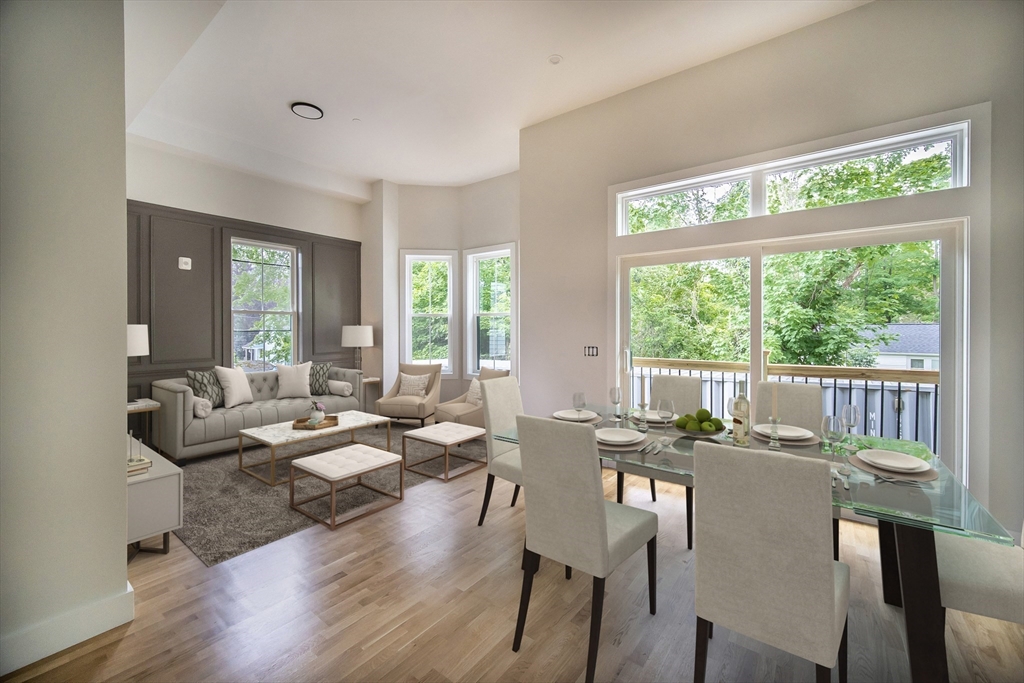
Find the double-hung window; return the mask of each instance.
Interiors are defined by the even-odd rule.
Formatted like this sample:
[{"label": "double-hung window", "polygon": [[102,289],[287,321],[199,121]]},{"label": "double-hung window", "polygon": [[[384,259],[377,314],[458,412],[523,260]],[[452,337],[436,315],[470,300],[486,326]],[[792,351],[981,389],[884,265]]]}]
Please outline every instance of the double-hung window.
[{"label": "double-hung window", "polygon": [[233,365],[249,372],[273,370],[277,365],[293,365],[296,351],[297,307],[296,303],[297,285],[296,250],[292,247],[233,238],[231,245],[231,324]]},{"label": "double-hung window", "polygon": [[408,363],[431,364],[441,363],[443,374],[453,374],[455,355],[453,345],[455,337],[452,333],[455,328],[453,319],[455,292],[457,251],[426,250],[417,252],[402,250],[403,281],[402,294],[403,327],[402,342],[402,361]]},{"label": "double-hung window", "polygon": [[515,243],[464,251],[466,260],[467,300],[466,335],[467,371],[471,374],[478,374],[483,367],[504,370],[514,370],[515,290]]}]

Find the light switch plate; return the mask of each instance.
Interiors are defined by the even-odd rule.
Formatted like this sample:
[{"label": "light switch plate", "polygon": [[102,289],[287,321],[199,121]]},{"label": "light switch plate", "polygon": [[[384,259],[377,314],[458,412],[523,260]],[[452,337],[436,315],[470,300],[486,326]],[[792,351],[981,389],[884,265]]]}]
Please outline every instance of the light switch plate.
[{"label": "light switch plate", "polygon": [[191,258],[187,257],[178,257],[178,268],[182,270],[191,270],[192,264]]}]

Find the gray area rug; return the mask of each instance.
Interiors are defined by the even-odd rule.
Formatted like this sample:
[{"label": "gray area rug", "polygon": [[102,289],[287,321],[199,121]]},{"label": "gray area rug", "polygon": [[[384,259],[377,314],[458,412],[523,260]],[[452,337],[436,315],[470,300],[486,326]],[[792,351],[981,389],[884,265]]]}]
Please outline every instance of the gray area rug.
[{"label": "gray area rug", "polygon": [[[312,526],[317,523],[289,507],[289,487],[287,483],[272,487],[239,470],[236,451],[188,461],[184,468],[184,526],[173,533],[207,566],[214,565]],[[337,514],[386,498],[386,496],[361,487],[355,487],[338,493]],[[485,441],[477,440],[451,450],[450,471],[469,463],[455,454],[462,453],[476,459],[486,460]],[[399,483],[398,467],[393,467],[362,477],[366,482],[383,490],[397,492]],[[414,465],[423,459],[444,452],[441,447],[410,440],[407,444],[407,461]],[[386,449],[386,428],[356,430],[357,441],[382,449]],[[307,442],[278,449],[277,478],[288,480],[288,460],[280,461],[281,456],[309,449],[314,446]],[[327,485],[311,477],[296,482],[296,499],[329,490]],[[341,447],[348,443],[348,433],[314,442],[319,452]],[[269,459],[269,447],[255,446],[244,450],[244,462],[249,463]],[[305,504],[304,509],[325,518],[329,515],[329,497]],[[412,427],[393,425],[391,451],[401,455],[402,433]],[[431,479],[408,470],[404,473],[406,490]],[[418,469],[437,474],[443,474],[443,457],[421,465]],[[256,469],[262,476],[269,476],[269,464]]]}]

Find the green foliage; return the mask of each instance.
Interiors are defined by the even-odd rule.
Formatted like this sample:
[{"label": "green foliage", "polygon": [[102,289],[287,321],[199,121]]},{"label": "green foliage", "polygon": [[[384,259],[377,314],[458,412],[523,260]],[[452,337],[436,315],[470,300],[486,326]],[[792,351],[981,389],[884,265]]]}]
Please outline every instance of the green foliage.
[{"label": "green foliage", "polygon": [[[412,349],[412,358],[416,361],[446,361],[448,357],[449,333],[447,316],[450,312],[449,301],[449,265],[447,261],[437,260],[415,260],[411,265],[412,323],[411,327]],[[442,315],[445,317],[432,317],[435,315]]]},{"label": "green foliage", "polygon": [[682,358],[727,361],[745,361],[749,359],[749,296],[750,282],[749,259],[736,258],[692,263],[671,264],[631,269],[631,307],[632,353],[636,357]]},{"label": "green foliage", "polygon": [[[232,244],[232,309],[236,311],[268,312],[266,313],[236,314],[234,318],[234,366],[252,370],[267,369],[266,365],[292,364],[293,335],[291,329],[292,287],[291,267],[292,251],[241,244]],[[258,347],[263,351],[263,361],[247,361],[244,356],[245,346]],[[274,315],[273,311],[288,312]]]},{"label": "green foliage", "polygon": [[749,217],[750,189],[748,180],[732,182],[685,190],[681,192],[631,200],[627,207],[629,230],[630,234],[704,224]]},{"label": "green foliage", "polygon": [[921,193],[950,187],[952,175],[951,156],[951,144],[947,142],[939,145],[926,145],[804,169],[767,175],[767,207],[770,214]]}]

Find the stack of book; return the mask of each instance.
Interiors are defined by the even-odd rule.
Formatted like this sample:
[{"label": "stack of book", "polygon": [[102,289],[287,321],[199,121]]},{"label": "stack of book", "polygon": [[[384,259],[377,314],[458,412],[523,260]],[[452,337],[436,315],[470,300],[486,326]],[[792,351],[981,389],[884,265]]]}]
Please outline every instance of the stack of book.
[{"label": "stack of book", "polygon": [[127,476],[129,477],[136,476],[147,473],[152,465],[153,464],[151,460],[140,455],[138,461],[129,461],[127,464]]}]

